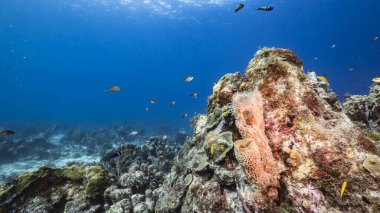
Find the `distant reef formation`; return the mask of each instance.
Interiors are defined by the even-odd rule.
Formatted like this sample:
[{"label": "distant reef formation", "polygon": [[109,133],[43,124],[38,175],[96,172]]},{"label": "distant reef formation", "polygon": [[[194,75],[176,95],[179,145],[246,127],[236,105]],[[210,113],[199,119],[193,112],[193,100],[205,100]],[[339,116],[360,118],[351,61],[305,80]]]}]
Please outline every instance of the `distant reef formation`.
[{"label": "distant reef formation", "polygon": [[[76,165],[63,169],[52,169],[44,167],[33,173],[26,173],[0,187],[0,212],[164,212],[332,212],[380,212],[380,151],[379,147],[380,85],[373,85],[368,96],[347,96],[342,104],[327,82],[319,82],[314,72],[304,73],[302,61],[290,50],[265,48],[258,51],[249,63],[244,75],[234,73],[225,75],[215,84],[207,105],[207,114],[197,116],[191,120],[195,135],[186,142],[181,152],[176,146],[168,144],[165,138],[152,138],[141,147],[126,145],[106,153],[99,165],[80,166]],[[123,158],[109,160],[115,150],[127,153]]]}]

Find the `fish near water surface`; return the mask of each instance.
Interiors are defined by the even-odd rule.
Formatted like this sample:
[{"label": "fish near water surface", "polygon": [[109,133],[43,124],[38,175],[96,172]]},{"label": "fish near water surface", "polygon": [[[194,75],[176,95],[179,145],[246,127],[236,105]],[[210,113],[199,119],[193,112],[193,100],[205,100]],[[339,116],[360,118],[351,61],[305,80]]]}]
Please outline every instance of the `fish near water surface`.
[{"label": "fish near water surface", "polygon": [[244,8],[244,4],[240,3],[234,11],[236,13],[242,9]]},{"label": "fish near water surface", "polygon": [[275,8],[271,6],[266,6],[264,7],[260,7],[255,10],[267,11],[271,11]]}]

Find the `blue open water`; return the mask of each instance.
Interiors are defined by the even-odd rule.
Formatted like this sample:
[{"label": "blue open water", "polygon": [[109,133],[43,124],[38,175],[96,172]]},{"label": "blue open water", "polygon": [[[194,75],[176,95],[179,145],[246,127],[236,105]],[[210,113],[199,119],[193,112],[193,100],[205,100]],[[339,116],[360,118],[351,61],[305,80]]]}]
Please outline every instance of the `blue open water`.
[{"label": "blue open water", "polygon": [[[213,84],[224,74],[238,71],[242,72],[259,47],[278,47],[291,49],[302,59],[306,70],[313,69],[320,75],[326,74],[333,90],[342,98],[345,93],[366,94],[372,78],[380,74],[380,40],[373,42],[373,38],[380,35],[380,0],[317,0],[244,1],[226,0],[55,0],[1,0],[0,5],[0,121],[3,125],[12,122],[62,122],[85,123],[138,122],[153,125],[166,124],[185,128],[189,126],[188,120],[180,117],[187,112],[190,118],[194,112],[201,113],[205,111],[207,96],[211,94]],[[107,93],[103,90],[113,85],[119,85],[122,90],[117,93]],[[275,9],[270,12],[258,11],[254,8],[272,5]],[[194,80],[186,85],[182,82],[187,75],[194,75]],[[233,11],[240,2],[246,6],[235,15]],[[189,95],[196,91],[199,97],[195,100]],[[173,99],[177,103],[173,109],[169,104]],[[149,104],[151,99],[157,99],[157,105]],[[336,48],[330,48],[335,43]],[[151,109],[145,112],[147,106]],[[347,71],[351,67],[355,70]]]}]

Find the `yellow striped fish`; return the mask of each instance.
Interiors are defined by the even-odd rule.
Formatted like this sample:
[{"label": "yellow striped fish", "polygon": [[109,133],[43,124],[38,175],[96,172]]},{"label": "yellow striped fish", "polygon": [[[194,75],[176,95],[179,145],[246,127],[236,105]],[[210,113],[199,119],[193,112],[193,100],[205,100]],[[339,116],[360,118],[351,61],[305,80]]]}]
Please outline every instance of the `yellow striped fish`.
[{"label": "yellow striped fish", "polygon": [[317,76],[318,79],[326,83],[328,83],[327,78],[324,76]]},{"label": "yellow striped fish", "polygon": [[345,180],[342,185],[341,191],[340,194],[341,198],[343,195],[347,184],[347,180]]},{"label": "yellow striped fish", "polygon": [[212,156],[214,153],[215,144],[212,144],[210,148],[210,152]]}]

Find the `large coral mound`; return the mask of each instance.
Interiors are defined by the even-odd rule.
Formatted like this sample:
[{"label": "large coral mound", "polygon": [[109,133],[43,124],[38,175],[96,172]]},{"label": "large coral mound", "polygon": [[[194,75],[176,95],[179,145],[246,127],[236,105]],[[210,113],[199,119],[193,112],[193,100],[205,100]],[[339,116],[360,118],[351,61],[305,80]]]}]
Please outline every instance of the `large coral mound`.
[{"label": "large coral mound", "polygon": [[[301,212],[372,212],[380,211],[380,181],[377,175],[378,168],[373,156],[379,156],[379,150],[360,128],[343,112],[336,95],[328,90],[328,85],[318,84],[314,73],[304,74],[302,62],[291,51],[283,49],[263,49],[258,51],[247,67],[244,78],[238,73],[226,75],[215,85],[207,107],[208,114],[199,116],[192,122],[196,130],[193,140],[187,144],[181,161],[185,163],[184,169],[169,175],[158,200],[157,210],[166,212],[175,211],[188,212],[196,211],[205,212],[210,211],[209,206],[219,206],[219,212],[244,212],[243,208],[253,210],[271,210],[279,206],[290,211]],[[221,161],[214,162],[205,146],[206,136],[223,134],[225,132],[231,132],[235,152],[228,152]],[[191,184],[184,184],[185,175],[193,174]],[[342,184],[347,179],[347,186],[343,196],[340,195]],[[206,187],[212,194],[204,193]],[[202,196],[197,196],[196,192],[203,192]],[[369,109],[376,109],[369,103]],[[371,159],[365,162],[369,155]]]}]

